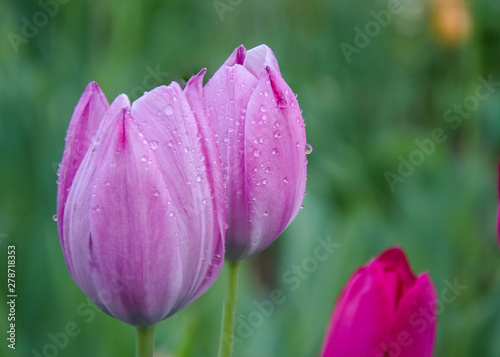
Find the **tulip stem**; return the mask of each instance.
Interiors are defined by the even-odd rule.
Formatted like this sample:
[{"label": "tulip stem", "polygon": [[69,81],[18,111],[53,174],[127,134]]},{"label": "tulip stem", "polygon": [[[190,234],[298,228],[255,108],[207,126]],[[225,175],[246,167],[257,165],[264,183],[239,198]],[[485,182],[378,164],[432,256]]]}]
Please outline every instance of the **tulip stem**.
[{"label": "tulip stem", "polygon": [[155,325],[147,327],[137,327],[136,332],[136,357],[153,357],[154,337],[154,331]]},{"label": "tulip stem", "polygon": [[223,308],[222,323],[219,352],[219,357],[231,357],[232,353],[233,342],[235,321],[236,298],[237,292],[237,286],[239,262],[229,262],[229,283],[227,297]]}]

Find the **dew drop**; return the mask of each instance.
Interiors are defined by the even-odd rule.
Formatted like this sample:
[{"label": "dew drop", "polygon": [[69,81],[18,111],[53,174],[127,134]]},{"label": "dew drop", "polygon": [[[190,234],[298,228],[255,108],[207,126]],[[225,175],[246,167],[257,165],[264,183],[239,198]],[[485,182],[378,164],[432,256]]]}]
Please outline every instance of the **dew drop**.
[{"label": "dew drop", "polygon": [[215,254],[212,258],[210,264],[210,265],[215,267],[216,266],[220,264],[221,260],[221,256],[219,254]]},{"label": "dew drop", "polygon": [[93,209],[94,212],[100,212],[101,210],[102,209],[98,206],[94,206]]},{"label": "dew drop", "polygon": [[266,173],[270,173],[271,172],[271,168],[269,167],[268,166],[265,170]]},{"label": "dew drop", "polygon": [[107,181],[103,184],[106,186],[110,186],[111,184],[111,182]]},{"label": "dew drop", "polygon": [[262,152],[258,149],[256,149],[253,151],[253,155],[256,157],[259,157],[261,153]]},{"label": "dew drop", "polygon": [[145,155],[141,157],[141,161],[143,162],[147,162],[148,158],[146,155]]},{"label": "dew drop", "polygon": [[160,191],[159,190],[155,190],[153,193],[154,196],[156,197],[160,196]]},{"label": "dew drop", "polygon": [[57,218],[58,219],[56,214],[55,213],[52,217],[53,221],[57,222]]},{"label": "dew drop", "polygon": [[274,148],[271,153],[274,155],[278,154],[279,152],[277,148]]},{"label": "dew drop", "polygon": [[280,109],[282,109],[286,108],[287,103],[285,99],[283,98],[279,100],[277,104]]},{"label": "dew drop", "polygon": [[170,217],[173,217],[174,216],[174,212],[172,211],[170,211],[169,214]]},{"label": "dew drop", "polygon": [[173,112],[173,107],[171,105],[167,105],[164,110],[164,113],[168,115],[171,115]]},{"label": "dew drop", "polygon": [[313,150],[313,148],[310,144],[306,144],[305,151],[306,154],[311,154]]},{"label": "dew drop", "polygon": [[264,210],[263,215],[267,217],[268,215],[269,217],[269,211],[265,211]]},{"label": "dew drop", "polygon": [[265,177],[262,181],[262,184],[265,185],[268,183],[267,177],[266,179]]},{"label": "dew drop", "polygon": [[260,109],[262,112],[266,112],[267,111],[267,107],[264,105],[263,104],[260,108]]},{"label": "dew drop", "polygon": [[226,223],[225,225],[225,229],[226,231],[229,227],[228,223]]},{"label": "dew drop", "polygon": [[201,175],[197,175],[196,180],[198,183],[202,181],[202,179]]},{"label": "dew drop", "polygon": [[286,176],[283,180],[284,183],[288,183],[289,182],[289,178],[287,177]]},{"label": "dew drop", "polygon": [[264,137],[260,137],[258,141],[260,144],[263,144],[265,140]]},{"label": "dew drop", "polygon": [[156,140],[152,140],[150,143],[150,146],[152,150],[156,150],[158,147],[158,142]]},{"label": "dew drop", "polygon": [[280,139],[282,135],[281,131],[277,130],[276,132],[275,130],[274,137],[279,139],[279,137]]}]

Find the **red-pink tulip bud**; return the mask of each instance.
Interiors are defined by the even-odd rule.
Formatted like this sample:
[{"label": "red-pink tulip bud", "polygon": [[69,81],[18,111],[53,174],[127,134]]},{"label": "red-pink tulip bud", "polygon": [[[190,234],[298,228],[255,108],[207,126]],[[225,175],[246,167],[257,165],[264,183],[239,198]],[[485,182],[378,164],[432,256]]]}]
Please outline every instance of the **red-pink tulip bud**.
[{"label": "red-pink tulip bud", "polygon": [[437,294],[432,282],[426,273],[416,277],[411,270],[403,251],[399,248],[391,248],[353,274],[344,288],[335,307],[323,345],[322,357],[432,357],[437,322],[436,317]]}]

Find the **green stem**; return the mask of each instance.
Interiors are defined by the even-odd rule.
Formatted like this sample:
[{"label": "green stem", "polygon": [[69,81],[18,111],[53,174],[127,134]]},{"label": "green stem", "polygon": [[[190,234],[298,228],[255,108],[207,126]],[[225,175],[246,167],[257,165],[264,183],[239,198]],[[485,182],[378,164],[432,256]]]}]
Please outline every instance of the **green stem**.
[{"label": "green stem", "polygon": [[136,332],[136,357],[153,357],[154,337],[154,333],[155,325],[148,327],[137,327]]},{"label": "green stem", "polygon": [[220,338],[219,357],[231,357],[234,333],[237,286],[239,262],[229,262],[229,282],[228,293],[223,310],[221,334]]}]

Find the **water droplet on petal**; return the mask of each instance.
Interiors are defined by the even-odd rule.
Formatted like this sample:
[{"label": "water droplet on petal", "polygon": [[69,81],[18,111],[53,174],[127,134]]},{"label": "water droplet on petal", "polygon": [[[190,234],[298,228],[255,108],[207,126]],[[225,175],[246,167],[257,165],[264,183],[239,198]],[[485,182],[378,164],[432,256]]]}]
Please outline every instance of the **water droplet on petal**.
[{"label": "water droplet on petal", "polygon": [[274,155],[278,154],[279,150],[276,148],[274,148],[271,153]]},{"label": "water droplet on petal", "polygon": [[212,258],[210,264],[210,265],[215,267],[216,266],[220,264],[221,260],[221,256],[219,254],[215,254]]},{"label": "water droplet on petal", "polygon": [[260,144],[263,144],[265,140],[264,137],[260,137],[258,141]]},{"label": "water droplet on petal", "polygon": [[267,217],[268,215],[269,217],[269,211],[265,211],[264,210],[263,215]]},{"label": "water droplet on petal", "polygon": [[266,173],[270,173],[271,172],[271,168],[269,167],[268,166],[265,170]]},{"label": "water droplet on petal", "polygon": [[279,100],[277,104],[280,109],[282,109],[286,108],[287,103],[285,99],[283,98]]},{"label": "water droplet on petal", "polygon": [[174,216],[174,212],[172,211],[170,211],[169,214],[170,217],[173,217]]},{"label": "water droplet on petal", "polygon": [[310,144],[306,144],[305,151],[306,154],[311,154],[313,150],[313,148]]},{"label": "water droplet on petal", "polygon": [[111,182],[107,181],[103,184],[106,186],[110,186],[111,184]]},{"label": "water droplet on petal", "polygon": [[228,223],[226,223],[225,225],[225,229],[226,231],[229,227]]},{"label": "water droplet on petal", "polygon": [[94,212],[100,212],[101,210],[102,209],[98,206],[94,206],[93,209]]},{"label": "water droplet on petal", "polygon": [[56,221],[57,223],[57,216],[55,213],[52,217],[53,221]]},{"label": "water droplet on petal", "polygon": [[277,130],[276,132],[275,130],[274,137],[279,139],[279,137],[280,139],[282,135],[281,131]]},{"label": "water droplet on petal", "polygon": [[256,149],[253,151],[253,155],[256,157],[259,157],[261,153],[262,152],[258,149]]},{"label": "water droplet on petal", "polygon": [[265,185],[268,183],[267,177],[266,179],[265,177],[262,181],[262,184]]},{"label": "water droplet on petal", "polygon": [[173,108],[170,104],[166,106],[164,110],[164,113],[168,115],[171,115],[173,112]]},{"label": "water droplet on petal", "polygon": [[147,162],[148,158],[146,155],[145,155],[141,157],[141,161],[143,162]]},{"label": "water droplet on petal", "polygon": [[266,112],[267,111],[267,107],[264,105],[263,104],[260,108],[260,109],[262,112]]},{"label": "water droplet on petal", "polygon": [[289,178],[287,177],[286,176],[283,180],[284,183],[288,183],[289,182]]},{"label": "water droplet on petal", "polygon": [[158,142],[156,140],[152,140],[150,143],[151,148],[152,150],[156,150],[158,147]]}]

